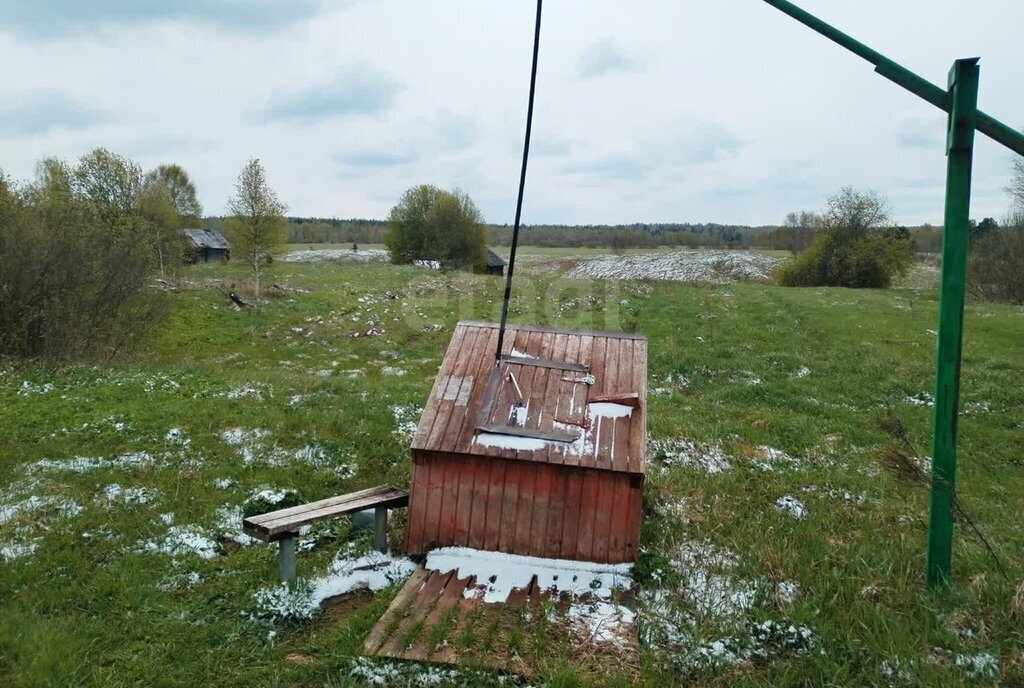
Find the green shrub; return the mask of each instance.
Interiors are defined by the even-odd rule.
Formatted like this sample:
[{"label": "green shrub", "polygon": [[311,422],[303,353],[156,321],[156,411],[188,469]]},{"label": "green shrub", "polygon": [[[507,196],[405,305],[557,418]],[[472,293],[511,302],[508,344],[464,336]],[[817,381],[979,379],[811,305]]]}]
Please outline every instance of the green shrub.
[{"label": "green shrub", "polygon": [[1015,225],[994,230],[977,241],[971,250],[968,278],[971,292],[974,296],[985,300],[1006,302],[1024,305],[1024,218],[1021,218]]},{"label": "green shrub", "polygon": [[784,286],[804,287],[813,286],[834,286],[854,288],[888,288],[894,279],[905,274],[914,262],[913,241],[907,229],[886,226],[888,218],[885,200],[870,192],[859,192],[847,187],[829,199],[825,214],[821,218],[822,226],[809,246],[779,267],[776,273],[777,282]]},{"label": "green shrub", "polygon": [[41,162],[36,182],[19,188],[0,176],[0,354],[52,360],[110,357],[142,341],[166,313],[164,297],[145,288],[156,266],[152,227],[134,206],[142,176],[136,165],[100,149],[86,156],[73,168],[55,159]]}]

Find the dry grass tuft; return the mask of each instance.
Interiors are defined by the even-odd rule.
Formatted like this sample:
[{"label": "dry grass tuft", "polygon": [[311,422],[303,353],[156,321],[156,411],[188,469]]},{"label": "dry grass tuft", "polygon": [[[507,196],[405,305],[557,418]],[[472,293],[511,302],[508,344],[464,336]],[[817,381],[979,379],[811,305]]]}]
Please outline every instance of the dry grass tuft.
[{"label": "dry grass tuft", "polygon": [[1011,608],[1011,617],[1018,619],[1024,619],[1024,580],[1017,585]]},{"label": "dry grass tuft", "polygon": [[891,475],[905,484],[921,486],[928,484],[928,476],[922,465],[916,457],[909,455],[901,449],[891,446],[888,451],[880,457],[879,462],[881,468]]}]

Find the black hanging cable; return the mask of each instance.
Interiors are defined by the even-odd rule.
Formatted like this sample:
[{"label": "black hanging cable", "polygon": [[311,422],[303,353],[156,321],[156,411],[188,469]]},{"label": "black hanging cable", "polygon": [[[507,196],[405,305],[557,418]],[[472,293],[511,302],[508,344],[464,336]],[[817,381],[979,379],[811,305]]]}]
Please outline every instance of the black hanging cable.
[{"label": "black hanging cable", "polygon": [[528,163],[538,62],[542,9],[542,0],[537,0],[535,29],[526,127],[518,195],[504,295],[496,354],[496,360],[500,361],[508,314],[515,261]]}]

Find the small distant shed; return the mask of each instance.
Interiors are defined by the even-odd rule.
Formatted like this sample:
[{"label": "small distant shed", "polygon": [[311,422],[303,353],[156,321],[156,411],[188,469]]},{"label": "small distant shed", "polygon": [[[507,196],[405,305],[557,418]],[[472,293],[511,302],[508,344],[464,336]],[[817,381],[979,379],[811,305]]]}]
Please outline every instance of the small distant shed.
[{"label": "small distant shed", "polygon": [[642,335],[592,332],[508,325],[500,362],[495,359],[499,326],[489,323],[461,322],[457,325],[412,444],[412,476],[406,550],[419,554],[441,546],[459,546],[525,555],[606,563],[632,562],[638,554],[645,461],[647,341]]},{"label": "small distant shed", "polygon": [[197,263],[222,262],[230,259],[230,246],[226,239],[219,230],[209,229],[190,228],[183,230],[188,246],[188,254],[190,262]]},{"label": "small distant shed", "polygon": [[487,248],[487,257],[486,274],[493,275],[503,276],[505,271],[506,264],[504,259],[492,250],[493,249]]}]

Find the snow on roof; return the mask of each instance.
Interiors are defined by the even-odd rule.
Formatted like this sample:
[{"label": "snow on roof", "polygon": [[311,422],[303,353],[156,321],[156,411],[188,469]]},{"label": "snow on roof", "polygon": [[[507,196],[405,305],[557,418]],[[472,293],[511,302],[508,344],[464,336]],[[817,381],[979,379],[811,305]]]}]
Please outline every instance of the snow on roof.
[{"label": "snow on roof", "polygon": [[218,230],[194,228],[190,228],[181,230],[196,248],[205,248],[227,250],[230,248],[229,244],[223,234]]}]

